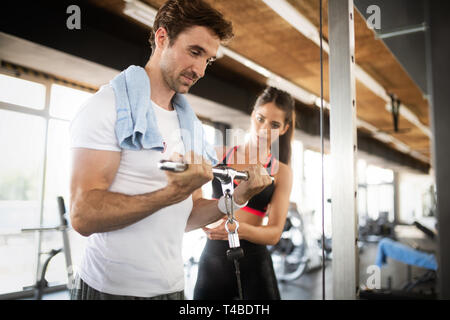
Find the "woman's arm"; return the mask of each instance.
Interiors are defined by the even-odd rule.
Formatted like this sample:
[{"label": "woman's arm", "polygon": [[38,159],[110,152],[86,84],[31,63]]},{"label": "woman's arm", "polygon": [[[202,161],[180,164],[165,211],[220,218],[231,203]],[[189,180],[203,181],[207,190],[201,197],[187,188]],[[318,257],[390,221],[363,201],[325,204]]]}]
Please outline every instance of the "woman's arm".
[{"label": "woman's arm", "polygon": [[[291,168],[284,164],[280,163],[279,171],[275,178],[275,190],[271,200],[268,206],[268,224],[265,226],[256,226],[243,222],[239,222],[238,234],[240,239],[244,239],[257,244],[274,245],[279,241],[285,224],[289,206],[289,199],[292,187],[292,172]],[[210,239],[217,240],[227,240],[227,234],[224,228],[224,222],[221,225],[213,229],[204,228]]]}]

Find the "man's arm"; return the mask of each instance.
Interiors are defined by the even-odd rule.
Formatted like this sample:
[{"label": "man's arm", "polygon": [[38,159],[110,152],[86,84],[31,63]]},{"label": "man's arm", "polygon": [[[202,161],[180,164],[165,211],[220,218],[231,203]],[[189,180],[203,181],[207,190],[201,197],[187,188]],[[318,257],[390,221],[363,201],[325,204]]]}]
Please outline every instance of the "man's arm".
[{"label": "man's arm", "polygon": [[88,236],[94,233],[111,231],[123,228],[136,222],[165,207],[186,199],[190,194],[178,192],[169,184],[165,188],[152,192],[133,196],[107,191],[115,176],[120,163],[121,153],[114,151],[104,151],[81,148],[73,149],[71,184],[71,197],[70,212],[72,227],[83,236]]}]

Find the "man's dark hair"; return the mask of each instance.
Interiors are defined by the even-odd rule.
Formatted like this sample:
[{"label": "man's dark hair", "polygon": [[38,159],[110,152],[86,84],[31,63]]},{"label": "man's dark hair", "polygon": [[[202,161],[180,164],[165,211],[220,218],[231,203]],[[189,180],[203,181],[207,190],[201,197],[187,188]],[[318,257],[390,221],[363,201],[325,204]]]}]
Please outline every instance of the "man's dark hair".
[{"label": "man's dark hair", "polygon": [[208,28],[213,31],[222,42],[230,40],[233,36],[232,23],[224,19],[223,15],[217,10],[213,8],[203,0],[168,0],[165,4],[161,6],[157,13],[149,40],[153,53],[155,49],[155,32],[161,27],[165,28],[169,37],[171,46],[179,34],[190,27],[199,26],[203,26]]}]

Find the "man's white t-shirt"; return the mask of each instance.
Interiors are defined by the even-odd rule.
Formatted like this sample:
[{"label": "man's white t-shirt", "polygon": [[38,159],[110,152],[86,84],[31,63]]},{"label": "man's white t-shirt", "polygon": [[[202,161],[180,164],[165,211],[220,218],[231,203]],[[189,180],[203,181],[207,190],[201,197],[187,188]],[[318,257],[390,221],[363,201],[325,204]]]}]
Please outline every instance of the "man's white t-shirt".
[{"label": "man's white t-shirt", "polygon": [[[182,255],[182,242],[186,223],[192,209],[192,196],[182,202],[166,207],[131,225],[115,231],[91,234],[88,239],[83,260],[79,272],[82,279],[90,286],[99,291],[110,294],[149,297],[184,290],[184,273]],[[120,148],[115,134],[116,112],[114,91],[110,85],[105,85],[82,106],[70,125],[71,147],[121,152],[120,164],[116,175],[108,191],[132,195],[148,193],[162,188],[168,184],[165,173],[156,166],[161,159],[168,159],[173,152],[184,154],[184,146],[181,139],[179,123],[176,111],[168,111],[152,103],[154,108],[159,130],[165,144],[165,151],[147,150],[131,151]]]}]

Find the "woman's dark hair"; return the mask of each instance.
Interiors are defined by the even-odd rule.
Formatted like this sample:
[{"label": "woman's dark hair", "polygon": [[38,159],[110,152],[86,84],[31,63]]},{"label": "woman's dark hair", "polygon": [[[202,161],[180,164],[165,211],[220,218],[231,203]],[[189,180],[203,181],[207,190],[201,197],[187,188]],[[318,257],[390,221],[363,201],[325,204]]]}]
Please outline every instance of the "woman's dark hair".
[{"label": "woman's dark hair", "polygon": [[[289,165],[291,158],[292,149],[291,144],[294,134],[296,121],[295,112],[295,102],[289,93],[273,87],[267,87],[258,97],[254,106],[254,110],[263,105],[272,102],[280,109],[284,111],[285,115],[285,125],[290,125],[284,135],[280,136],[277,143],[272,142],[272,154],[277,154],[273,151],[278,151],[278,155],[279,161]],[[279,150],[274,150],[277,146]]]},{"label": "woman's dark hair", "polygon": [[203,26],[208,28],[213,31],[222,42],[230,40],[233,36],[232,23],[224,19],[223,15],[217,10],[213,8],[203,0],[169,0],[161,6],[155,18],[152,31],[149,40],[153,54],[155,47],[155,33],[160,27],[164,27],[168,34],[171,46],[179,34],[190,27],[199,26]]}]

